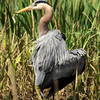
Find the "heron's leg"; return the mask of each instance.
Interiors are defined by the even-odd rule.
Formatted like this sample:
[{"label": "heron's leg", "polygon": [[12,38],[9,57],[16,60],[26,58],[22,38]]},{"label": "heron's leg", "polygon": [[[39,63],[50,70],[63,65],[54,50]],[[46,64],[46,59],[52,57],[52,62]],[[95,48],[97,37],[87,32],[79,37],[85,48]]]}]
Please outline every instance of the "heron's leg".
[{"label": "heron's leg", "polygon": [[43,100],[41,95],[41,91],[39,86],[37,85],[35,85],[35,89],[38,96],[39,100]]},{"label": "heron's leg", "polygon": [[53,100],[54,100],[55,96],[53,93]]}]

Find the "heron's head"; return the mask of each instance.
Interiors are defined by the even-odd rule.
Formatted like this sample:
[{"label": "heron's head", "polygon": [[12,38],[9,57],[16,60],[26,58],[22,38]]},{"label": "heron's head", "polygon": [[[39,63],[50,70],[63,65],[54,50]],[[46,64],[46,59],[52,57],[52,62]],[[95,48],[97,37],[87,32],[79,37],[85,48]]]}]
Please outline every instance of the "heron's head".
[{"label": "heron's head", "polygon": [[32,4],[27,7],[22,9],[15,13],[19,14],[18,13],[29,11],[32,10],[39,10],[37,9],[41,10],[42,9],[52,7],[44,0],[36,0],[36,1],[32,3]]}]

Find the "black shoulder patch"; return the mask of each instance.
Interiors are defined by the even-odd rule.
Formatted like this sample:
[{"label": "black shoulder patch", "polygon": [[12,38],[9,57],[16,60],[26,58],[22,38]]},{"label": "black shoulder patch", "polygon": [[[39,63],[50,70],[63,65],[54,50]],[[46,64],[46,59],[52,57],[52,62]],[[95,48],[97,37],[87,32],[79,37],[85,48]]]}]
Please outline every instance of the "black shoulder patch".
[{"label": "black shoulder patch", "polygon": [[61,33],[63,39],[66,40],[66,38],[65,34]]}]

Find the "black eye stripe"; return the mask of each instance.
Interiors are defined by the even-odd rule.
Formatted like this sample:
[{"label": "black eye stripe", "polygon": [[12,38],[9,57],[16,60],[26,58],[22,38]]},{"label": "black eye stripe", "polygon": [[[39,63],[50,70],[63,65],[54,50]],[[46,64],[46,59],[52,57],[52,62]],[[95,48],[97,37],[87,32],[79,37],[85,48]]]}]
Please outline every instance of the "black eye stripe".
[{"label": "black eye stripe", "polygon": [[50,4],[45,1],[36,1],[35,4],[43,3]]}]

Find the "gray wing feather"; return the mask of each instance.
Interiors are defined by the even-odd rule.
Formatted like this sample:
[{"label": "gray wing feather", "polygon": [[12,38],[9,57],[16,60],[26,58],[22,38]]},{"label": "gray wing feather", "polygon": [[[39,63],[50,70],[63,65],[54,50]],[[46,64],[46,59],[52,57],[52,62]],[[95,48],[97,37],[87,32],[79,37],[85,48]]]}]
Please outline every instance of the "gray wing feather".
[{"label": "gray wing feather", "polygon": [[86,54],[85,50],[81,49],[76,49],[74,50],[66,51],[66,57],[64,63],[62,61],[62,64],[58,66],[62,66],[53,70],[51,76],[50,76],[52,81],[53,78],[55,81],[55,79],[59,79],[63,77],[67,77],[74,76],[76,74],[76,70],[78,70],[78,74],[81,74],[84,70],[86,62]]}]

